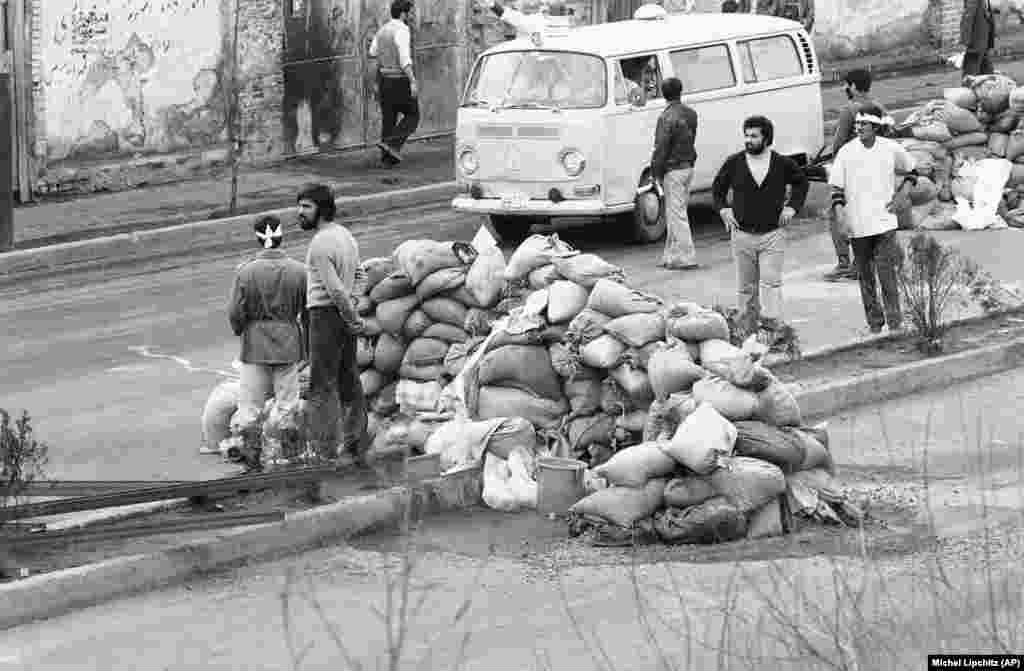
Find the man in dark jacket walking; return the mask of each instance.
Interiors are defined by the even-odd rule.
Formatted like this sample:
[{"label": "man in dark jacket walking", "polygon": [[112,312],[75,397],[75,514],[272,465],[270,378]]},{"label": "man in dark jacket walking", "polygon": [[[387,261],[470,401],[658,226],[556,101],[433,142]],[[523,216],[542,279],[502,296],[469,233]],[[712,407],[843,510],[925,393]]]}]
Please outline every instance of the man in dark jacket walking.
[{"label": "man in dark jacket walking", "polygon": [[[804,204],[809,188],[809,183],[803,171],[793,160],[770,149],[773,142],[774,128],[770,120],[762,116],[752,116],[744,121],[745,151],[734,154],[726,160],[713,182],[713,196],[716,208],[730,233],[737,274],[738,305],[742,321],[750,331],[761,330],[769,342],[773,342],[782,324],[782,281],[785,240],[785,228]],[[734,203],[729,207],[727,198],[731,189]],[[792,190],[787,200],[787,187]]]},{"label": "man in dark jacket walking", "polygon": [[993,9],[989,0],[965,0],[960,27],[961,44],[965,47],[965,52],[962,65],[962,72],[963,76],[985,74],[990,74],[994,71],[989,55],[990,50],[994,48],[995,27],[994,16],[998,11]]},{"label": "man in dark jacket walking", "polygon": [[[244,436],[255,437],[262,411],[267,400],[273,396],[282,409],[295,409],[299,399],[298,371],[305,356],[305,340],[303,329],[307,317],[306,304],[307,282],[305,266],[279,249],[283,239],[282,224],[276,216],[263,216],[255,222],[254,229],[263,251],[256,257],[239,266],[233,286],[229,312],[229,320],[233,333],[241,338],[241,371],[239,407],[240,428]],[[248,444],[244,459],[250,468],[259,468],[259,445]]]},{"label": "man in dark jacket walking", "polygon": [[651,177],[665,195],[666,244],[661,265],[669,269],[691,269],[697,267],[695,248],[689,223],[687,208],[694,167],[697,157],[694,145],[698,126],[698,117],[695,111],[681,102],[682,83],[678,78],[669,77],[662,84],[662,93],[668,104],[658,119],[655,136],[655,145],[651,161]]}]

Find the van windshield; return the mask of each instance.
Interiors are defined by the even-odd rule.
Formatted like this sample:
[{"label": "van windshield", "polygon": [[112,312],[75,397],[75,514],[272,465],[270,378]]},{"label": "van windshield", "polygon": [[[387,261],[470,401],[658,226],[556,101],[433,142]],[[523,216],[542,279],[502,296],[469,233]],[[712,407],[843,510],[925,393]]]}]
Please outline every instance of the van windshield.
[{"label": "van windshield", "polygon": [[586,54],[532,50],[495,53],[481,59],[472,77],[463,103],[463,107],[482,106],[530,109],[578,109],[604,107],[607,94],[605,62],[600,57]]}]

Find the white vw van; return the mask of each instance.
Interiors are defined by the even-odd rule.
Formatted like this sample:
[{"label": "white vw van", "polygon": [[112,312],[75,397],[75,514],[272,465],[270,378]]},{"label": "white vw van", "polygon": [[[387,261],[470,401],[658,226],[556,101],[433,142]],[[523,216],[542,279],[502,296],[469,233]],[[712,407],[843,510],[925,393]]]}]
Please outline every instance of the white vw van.
[{"label": "white vw van", "polygon": [[459,191],[452,204],[455,210],[489,215],[495,232],[508,242],[524,237],[532,224],[555,217],[600,216],[621,220],[637,241],[656,241],[666,233],[662,208],[636,205],[652,195],[637,195],[647,179],[656,123],[665,106],[660,89],[663,78],[677,76],[683,84],[682,101],[698,111],[697,159],[693,187],[695,199],[708,195],[715,174],[728,155],[743,148],[742,121],[751,114],[764,114],[776,124],[774,150],[805,163],[824,143],[819,68],[811,40],[799,23],[774,17],[733,13],[668,15],[657,5],[644,5],[632,20],[576,28],[505,42],[484,52],[475,63],[458,111],[456,134],[456,168]]}]

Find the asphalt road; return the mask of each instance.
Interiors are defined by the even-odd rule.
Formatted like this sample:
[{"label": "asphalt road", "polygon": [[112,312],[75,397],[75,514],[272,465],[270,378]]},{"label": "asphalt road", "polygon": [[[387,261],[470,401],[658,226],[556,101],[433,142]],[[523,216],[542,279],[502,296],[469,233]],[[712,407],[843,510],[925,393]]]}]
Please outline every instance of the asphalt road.
[{"label": "asphalt road", "polygon": [[[638,554],[635,568],[626,549],[595,549],[565,539],[564,527],[548,547],[540,547],[530,529],[545,524],[535,513],[461,516],[448,528],[428,524],[417,550],[409,589],[412,603],[424,602],[410,619],[400,667],[387,665],[385,627],[371,609],[387,612],[385,578],[396,580],[402,556],[397,546],[363,541],[231,571],[183,585],[113,602],[0,633],[0,671],[123,669],[186,671],[383,668],[522,670],[531,669],[731,669],[924,668],[926,654],[1015,652],[1024,648],[1021,614],[1024,494],[1020,488],[1022,454],[1017,413],[1024,385],[1024,371],[1014,371],[934,393],[923,394],[837,416],[833,448],[845,484],[918,514],[918,522],[932,515],[941,544],[885,543],[872,536],[842,551],[823,544],[808,548],[804,537],[732,545],[761,547],[759,555],[702,559],[687,548],[654,548],[655,555]],[[337,641],[360,666],[345,663]]]}]

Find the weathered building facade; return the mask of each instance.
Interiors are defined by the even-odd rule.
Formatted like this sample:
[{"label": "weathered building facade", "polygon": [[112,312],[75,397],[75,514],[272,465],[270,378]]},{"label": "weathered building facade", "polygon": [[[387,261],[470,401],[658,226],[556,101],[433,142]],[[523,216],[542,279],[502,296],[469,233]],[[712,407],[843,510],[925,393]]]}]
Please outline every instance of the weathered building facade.
[{"label": "weathered building facade", "polygon": [[[18,162],[16,179],[23,199],[34,192],[111,190],[176,179],[205,170],[225,160],[234,114],[244,162],[373,143],[379,132],[377,93],[367,48],[377,28],[389,18],[387,0],[8,0],[5,15],[15,71]],[[822,59],[828,61],[928,43],[941,49],[954,47],[963,0],[835,0],[753,0],[759,3],[788,3],[813,10],[813,34]],[[453,127],[458,97],[475,56],[503,35],[490,13],[475,11],[470,0],[418,0],[413,48],[422,85],[420,136],[445,133]],[[640,0],[571,0],[577,23],[590,23],[628,18]],[[721,0],[662,0],[670,11],[720,11]]]}]

